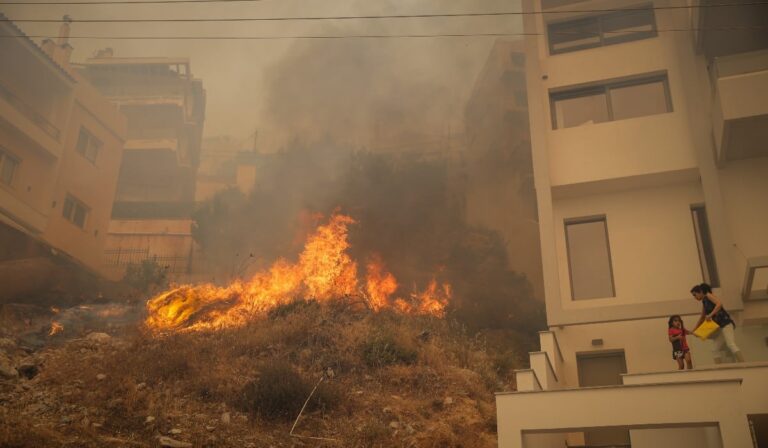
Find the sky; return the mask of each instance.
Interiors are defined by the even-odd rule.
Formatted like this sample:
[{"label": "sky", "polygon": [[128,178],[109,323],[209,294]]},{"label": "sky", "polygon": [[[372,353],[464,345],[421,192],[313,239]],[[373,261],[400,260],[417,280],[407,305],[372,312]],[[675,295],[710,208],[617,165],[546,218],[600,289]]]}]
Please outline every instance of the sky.
[{"label": "sky", "polygon": [[[100,48],[112,47],[117,57],[159,56],[190,57],[193,76],[202,79],[207,93],[206,136],[229,135],[248,142],[256,129],[264,145],[275,146],[297,136],[312,139],[324,135],[336,139],[342,134],[357,142],[382,138],[380,128],[386,128],[391,138],[414,133],[460,133],[463,109],[495,37],[443,37],[414,39],[274,40],[100,40],[73,39],[73,62],[83,61]],[[484,12],[520,10],[519,0],[265,0],[217,3],[117,5],[0,5],[0,10],[12,19],[60,19],[65,13],[76,19],[215,18],[242,17],[314,16]],[[72,23],[72,35],[127,36],[279,36],[365,34],[512,33],[522,30],[519,16],[330,21],[167,23]],[[56,36],[59,24],[22,22],[16,24],[29,35]]]}]

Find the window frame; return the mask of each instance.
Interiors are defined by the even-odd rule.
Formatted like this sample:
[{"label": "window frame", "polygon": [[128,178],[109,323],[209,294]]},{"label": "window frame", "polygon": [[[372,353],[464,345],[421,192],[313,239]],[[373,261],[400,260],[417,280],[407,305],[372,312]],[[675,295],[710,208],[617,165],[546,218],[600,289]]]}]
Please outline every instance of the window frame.
[{"label": "window frame", "polygon": [[[547,42],[550,55],[555,55],[583,50],[608,46],[657,37],[658,33],[657,18],[651,3],[647,3],[640,5],[631,7],[618,11],[614,11],[604,14],[598,14],[571,18],[547,23]],[[589,24],[595,23],[597,26],[597,34],[598,42],[579,45],[563,49],[555,49],[552,38],[553,32],[553,28],[561,27],[564,25],[576,25],[580,23]],[[649,11],[653,20],[651,21],[652,31],[628,32],[626,34],[612,33],[615,37],[608,39],[603,30],[606,19],[615,18],[625,14],[635,12],[639,14],[648,11]]]},{"label": "window frame", "polygon": [[[79,131],[75,149],[81,156],[96,166],[96,161],[103,145],[103,142],[99,139],[84,126],[81,126]],[[88,156],[88,151],[91,146],[95,149],[93,158]],[[83,149],[81,147],[81,141],[85,141]],[[84,134],[86,138],[83,138]]]},{"label": "window frame", "polygon": [[[597,124],[632,119],[674,112],[671,91],[668,76],[666,72],[662,73],[646,75],[634,77],[630,79],[608,80],[602,82],[581,87],[559,89],[556,91],[550,91],[549,95],[550,99],[550,117],[553,130],[566,129],[579,126],[559,127],[557,121],[557,113],[556,104],[558,101],[600,94],[605,95],[608,116],[608,120],[604,122],[594,123]],[[653,84],[661,81],[664,90],[666,107],[666,111],[656,114],[642,115],[634,117],[616,119],[614,116],[613,106],[611,98],[611,90],[616,89],[649,84]]]},{"label": "window frame", "polygon": [[[564,229],[566,257],[568,268],[571,301],[577,301],[603,299],[616,297],[616,288],[611,249],[607,223],[607,215],[594,215],[582,217],[564,219]],[[573,279],[573,272],[568,232],[568,226],[582,224],[595,223],[602,222],[604,226],[604,232],[607,254],[611,287],[611,295],[604,297],[592,297],[576,298],[574,294]]]},{"label": "window frame", "polygon": [[[0,184],[4,185],[7,187],[12,187],[16,174],[21,163],[20,159],[1,146],[0,147]],[[9,181],[7,182],[3,179],[2,175],[7,159],[13,164],[13,167]]]},{"label": "window frame", "polygon": [[[62,207],[62,215],[64,219],[79,228],[85,230],[87,225],[89,216],[91,211],[91,208],[78,198],[70,194],[66,194]],[[76,222],[75,217],[78,207],[83,210],[83,221],[81,226]],[[71,203],[71,212],[67,214],[68,203]]]},{"label": "window frame", "polygon": [[[709,220],[705,204],[700,203],[690,205],[690,210],[693,227],[694,235],[697,247],[697,252],[703,281],[709,284],[714,288],[720,287],[720,281],[719,272],[717,266],[717,260],[710,230]],[[703,220],[698,217],[703,215]]]}]

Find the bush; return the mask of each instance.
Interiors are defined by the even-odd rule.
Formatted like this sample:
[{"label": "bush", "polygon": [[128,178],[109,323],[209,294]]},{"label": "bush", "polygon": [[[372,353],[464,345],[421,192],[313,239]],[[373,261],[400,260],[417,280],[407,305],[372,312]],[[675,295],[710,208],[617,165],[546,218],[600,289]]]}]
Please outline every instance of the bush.
[{"label": "bush", "polygon": [[154,287],[163,287],[167,286],[166,269],[158,264],[155,260],[143,260],[140,264],[132,263],[127,266],[124,282],[131,287],[141,292],[148,292]]},{"label": "bush", "polygon": [[388,331],[375,334],[362,344],[362,356],[365,363],[370,367],[380,367],[393,364],[412,364],[417,360],[418,354],[415,347],[412,342],[406,340],[406,339]]},{"label": "bush", "polygon": [[[276,363],[264,367],[259,378],[246,384],[242,391],[239,406],[242,410],[270,420],[284,420],[289,421],[295,419],[314,386],[302,378],[290,365],[283,363]],[[338,403],[339,394],[337,389],[322,383],[315,392],[307,406],[307,412],[319,409],[326,410],[330,409]]]}]

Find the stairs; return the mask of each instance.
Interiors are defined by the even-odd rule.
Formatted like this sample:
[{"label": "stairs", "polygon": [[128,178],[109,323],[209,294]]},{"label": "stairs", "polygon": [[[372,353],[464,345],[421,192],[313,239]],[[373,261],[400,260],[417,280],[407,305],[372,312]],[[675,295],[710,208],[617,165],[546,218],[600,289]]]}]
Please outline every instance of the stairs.
[{"label": "stairs", "polygon": [[530,362],[530,368],[526,369],[519,369],[514,371],[518,392],[549,390],[562,389],[565,385],[562,373],[563,357],[559,347],[555,333],[551,331],[541,331],[539,334],[541,351],[529,352]]}]

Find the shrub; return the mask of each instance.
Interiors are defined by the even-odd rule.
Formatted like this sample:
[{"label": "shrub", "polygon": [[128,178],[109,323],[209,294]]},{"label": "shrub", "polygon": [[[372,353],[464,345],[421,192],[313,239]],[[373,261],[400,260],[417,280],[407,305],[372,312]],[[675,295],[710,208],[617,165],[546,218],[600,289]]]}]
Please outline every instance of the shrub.
[{"label": "shrub", "polygon": [[131,287],[141,292],[148,292],[155,287],[167,287],[166,268],[160,265],[154,260],[144,260],[137,264],[133,262],[127,266],[124,282]]},{"label": "shrub", "polygon": [[[246,384],[243,388],[238,406],[242,410],[270,420],[284,420],[289,421],[295,419],[314,386],[302,378],[290,365],[283,363],[276,363],[264,367],[259,378]],[[339,392],[335,388],[321,383],[307,406],[308,411],[320,409],[327,410],[335,406],[339,400]]]},{"label": "shrub", "polygon": [[412,364],[417,360],[418,354],[413,343],[400,336],[396,335],[390,331],[376,333],[362,344],[362,356],[365,363],[370,367],[380,367],[393,364]]}]

